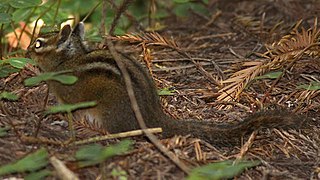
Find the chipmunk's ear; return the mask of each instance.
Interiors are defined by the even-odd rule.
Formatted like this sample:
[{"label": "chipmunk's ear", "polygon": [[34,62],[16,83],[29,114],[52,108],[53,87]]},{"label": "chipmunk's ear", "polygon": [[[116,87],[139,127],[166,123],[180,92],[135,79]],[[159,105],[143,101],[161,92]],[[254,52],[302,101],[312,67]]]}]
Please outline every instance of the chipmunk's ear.
[{"label": "chipmunk's ear", "polygon": [[60,31],[59,36],[59,40],[58,44],[64,43],[70,36],[71,34],[71,30],[72,32],[70,25],[65,25]]},{"label": "chipmunk's ear", "polygon": [[83,22],[79,22],[76,26],[73,31],[73,35],[74,34],[80,37],[82,41],[83,40],[84,40],[85,31],[84,28],[84,23]]}]

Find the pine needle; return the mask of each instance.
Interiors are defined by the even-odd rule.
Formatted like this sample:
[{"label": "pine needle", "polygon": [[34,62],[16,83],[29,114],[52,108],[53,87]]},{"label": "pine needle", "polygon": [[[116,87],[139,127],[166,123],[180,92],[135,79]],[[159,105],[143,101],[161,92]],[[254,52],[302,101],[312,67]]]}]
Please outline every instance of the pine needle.
[{"label": "pine needle", "polygon": [[304,55],[311,57],[319,57],[320,49],[320,31],[317,27],[317,19],[316,17],[313,27],[307,30],[306,31],[303,27],[299,32],[297,27],[301,24],[300,20],[297,24],[289,34],[284,36],[278,41],[267,47],[267,50],[264,54],[260,55],[266,59],[263,61],[259,61],[245,62],[243,65],[244,69],[234,73],[230,78],[223,81],[222,82],[225,86],[218,91],[222,94],[217,98],[220,101],[239,101],[241,94],[245,88],[254,78],[272,70],[280,69],[284,69],[290,66],[290,67]]}]

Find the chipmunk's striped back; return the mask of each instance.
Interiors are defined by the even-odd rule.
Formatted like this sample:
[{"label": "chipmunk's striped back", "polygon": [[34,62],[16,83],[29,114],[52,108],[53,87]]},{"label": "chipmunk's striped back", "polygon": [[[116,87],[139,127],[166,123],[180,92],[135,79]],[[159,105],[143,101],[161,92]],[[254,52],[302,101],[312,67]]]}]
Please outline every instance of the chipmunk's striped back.
[{"label": "chipmunk's striped back", "polygon": [[[111,133],[121,132],[130,130],[139,129],[128,95],[122,74],[115,61],[108,50],[89,50],[84,40],[84,28],[82,23],[81,23],[72,31],[69,25],[63,27],[61,31],[40,36],[28,49],[28,53],[38,64],[42,71],[48,72],[57,71],[70,71],[70,74],[77,76],[79,80],[74,85],[64,85],[54,81],[48,81],[50,91],[53,92],[60,102],[70,104],[88,101],[96,101],[98,106],[84,110],[92,118],[99,122]],[[165,136],[192,134],[197,137],[200,137],[214,143],[223,142],[229,143],[239,142],[241,136],[256,129],[263,127],[297,128],[301,123],[300,119],[287,115],[283,116],[273,112],[257,114],[244,120],[243,122],[235,124],[215,124],[205,121],[185,120],[177,121],[172,119],[164,114],[160,105],[155,86],[151,78],[139,62],[122,54],[120,59],[125,66],[131,78],[135,95],[143,117],[147,127],[162,127]]]}]

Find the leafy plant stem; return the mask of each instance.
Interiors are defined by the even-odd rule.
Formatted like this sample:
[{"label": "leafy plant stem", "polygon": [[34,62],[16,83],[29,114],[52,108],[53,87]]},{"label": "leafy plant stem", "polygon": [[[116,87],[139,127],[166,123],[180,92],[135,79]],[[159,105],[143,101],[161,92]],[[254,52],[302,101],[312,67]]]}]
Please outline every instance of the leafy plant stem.
[{"label": "leafy plant stem", "polygon": [[[20,35],[19,35],[17,47],[21,44],[20,43],[23,33],[24,33],[27,26],[27,23],[25,23],[22,28]],[[30,19],[35,12],[37,8],[38,7],[35,7],[27,18],[26,22],[29,22],[30,20]]]},{"label": "leafy plant stem", "polygon": [[67,112],[68,126],[70,132],[71,142],[75,142],[75,132],[73,126],[73,118],[72,113],[73,112],[69,111]]},{"label": "leafy plant stem", "polygon": [[61,3],[61,0],[58,0],[58,2],[56,10],[53,18],[53,21],[55,24],[56,20],[58,13]]},{"label": "leafy plant stem", "polygon": [[[133,0],[124,0],[118,9],[116,9],[116,15],[113,19],[113,22],[111,23],[111,27],[109,31],[109,34],[112,35],[113,35],[113,33],[117,24],[118,24],[118,22],[122,14],[122,13],[126,11],[129,5],[132,1]],[[111,5],[112,7],[112,4]]]},{"label": "leafy plant stem", "polygon": [[[144,30],[144,28],[133,15],[132,16],[129,12],[125,11],[124,14],[130,21],[132,21],[137,30]],[[110,0],[107,1],[111,4],[111,5],[113,8],[118,10],[119,8],[115,3],[114,1]]]},{"label": "leafy plant stem", "polygon": [[[15,30],[14,23],[12,20],[10,24],[16,39],[18,40],[19,38]],[[19,46],[19,41],[18,44]]]},{"label": "leafy plant stem", "polygon": [[42,12],[36,20],[35,22],[34,29],[33,29],[30,43],[34,42],[33,41],[33,40],[35,33],[36,28],[39,20],[48,12],[49,12],[56,2],[57,1],[53,1],[53,2],[47,9]]},{"label": "leafy plant stem", "polygon": [[102,0],[103,2],[102,1],[103,5],[102,3],[101,20],[100,29],[99,31],[102,38],[105,34],[105,23],[107,12],[107,0]]}]

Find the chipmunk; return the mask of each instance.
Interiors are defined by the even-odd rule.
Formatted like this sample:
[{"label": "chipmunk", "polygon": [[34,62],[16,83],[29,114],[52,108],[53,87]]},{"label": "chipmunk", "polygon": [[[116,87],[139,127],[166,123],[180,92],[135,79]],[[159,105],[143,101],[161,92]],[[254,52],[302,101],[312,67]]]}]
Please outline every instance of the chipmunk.
[{"label": "chipmunk", "polygon": [[[64,85],[55,81],[48,81],[49,89],[57,98],[60,102],[70,104],[88,101],[96,101],[97,105],[93,108],[89,108],[85,111],[97,121],[110,133],[115,133],[138,129],[140,129],[131,106],[122,74],[113,58],[108,50],[90,50],[84,39],[84,27],[83,23],[79,23],[72,31],[70,25],[66,25],[58,32],[54,32],[41,35],[28,47],[28,53],[32,59],[34,59],[42,71],[47,72],[67,71],[71,70],[70,74],[78,77],[78,81],[72,85]],[[191,134],[192,136],[206,140],[211,143],[219,143],[233,144],[241,141],[241,136],[254,130],[261,128],[270,128],[274,127],[285,128],[296,128],[300,126],[302,122],[298,119],[290,116],[283,116],[279,113],[267,112],[257,113],[236,124],[215,124],[207,121],[187,120],[175,120],[169,117],[163,112],[155,86],[150,76],[141,64],[136,60],[130,58],[120,53],[122,62],[125,64],[133,85],[133,89],[144,120],[148,128],[157,127],[162,127],[164,137],[169,137],[175,135],[184,135]]]}]

